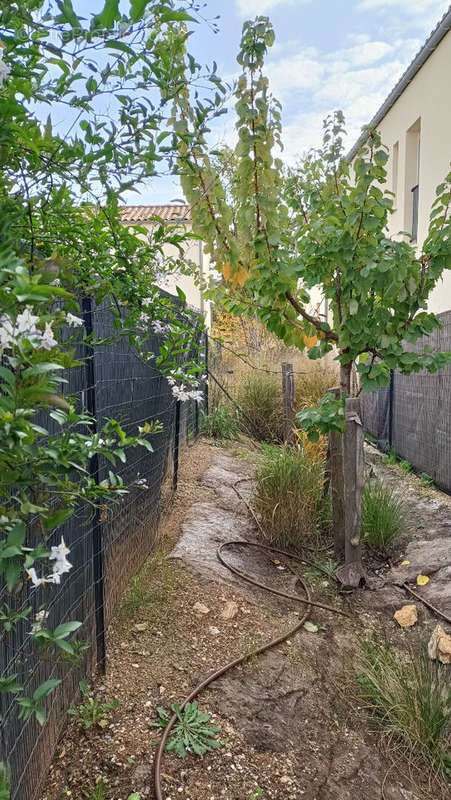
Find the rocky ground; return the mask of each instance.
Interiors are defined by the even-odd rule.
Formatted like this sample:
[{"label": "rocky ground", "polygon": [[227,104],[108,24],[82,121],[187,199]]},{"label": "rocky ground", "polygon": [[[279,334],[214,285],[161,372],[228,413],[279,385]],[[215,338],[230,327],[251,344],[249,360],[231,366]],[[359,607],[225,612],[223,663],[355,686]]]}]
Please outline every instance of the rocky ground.
[{"label": "rocky ground", "polygon": [[[189,450],[181,467],[179,490],[161,524],[161,544],[125,596],[109,633],[107,677],[95,684],[96,697],[121,700],[107,727],[82,733],[74,721],[69,725],[60,744],[42,800],[95,798],[90,792],[102,776],[106,784],[106,800],[125,800],[132,790],[153,799],[152,760],[161,731],[148,725],[156,719],[156,707],[179,701],[210,672],[243,652],[249,656],[245,664],[222,677],[200,696],[199,702],[221,729],[222,748],[199,758],[189,755],[184,761],[169,753],[163,759],[164,800],[251,800],[260,797],[264,800],[356,800],[424,800],[446,796],[446,789],[415,769],[395,761],[381,744],[360,704],[353,675],[360,642],[371,631],[378,628],[395,646],[406,640],[423,647],[437,621],[418,603],[419,621],[413,629],[402,630],[393,619],[393,612],[410,599],[393,584],[412,579],[420,572],[431,577],[428,585],[417,590],[445,610],[450,601],[451,547],[450,541],[451,509],[448,498],[431,489],[422,489],[417,479],[385,465],[372,447],[368,452],[369,468],[404,491],[411,510],[412,528],[392,563],[373,564],[371,588],[350,596],[339,595],[332,580],[306,569],[314,598],[350,613],[348,618],[314,608],[311,618],[318,630],[304,630],[259,658],[252,654],[259,645],[294,625],[299,607],[240,581],[217,561],[216,551],[221,542],[235,540],[256,541],[256,527],[233,488],[240,479],[239,492],[248,497],[256,455],[241,446],[224,450],[200,441]],[[290,573],[254,549],[235,548],[229,561],[268,584],[293,588]]]}]

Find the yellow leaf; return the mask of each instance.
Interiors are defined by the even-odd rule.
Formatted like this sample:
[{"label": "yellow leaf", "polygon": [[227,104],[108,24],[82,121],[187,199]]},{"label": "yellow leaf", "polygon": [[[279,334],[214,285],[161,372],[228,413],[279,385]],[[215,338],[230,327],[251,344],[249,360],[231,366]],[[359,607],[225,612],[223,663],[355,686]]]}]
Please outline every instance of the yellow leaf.
[{"label": "yellow leaf", "polygon": [[400,566],[403,567],[401,566],[406,566],[410,564],[410,561],[406,560],[402,561],[404,562],[401,562]]},{"label": "yellow leaf", "polygon": [[313,346],[317,344],[318,339],[315,335],[311,336],[306,336],[305,334],[304,339],[304,343],[307,348],[313,347]]},{"label": "yellow leaf", "polygon": [[222,270],[222,275],[227,282],[230,278],[231,271],[230,262],[227,262],[224,266]]},{"label": "yellow leaf", "polygon": [[425,576],[426,575],[419,574],[416,579],[417,585],[422,586],[423,586],[430,582],[428,581],[430,580],[429,577]]},{"label": "yellow leaf", "polygon": [[238,272],[236,276],[237,282],[239,286],[243,287],[245,282],[249,276],[249,274],[244,268]]}]

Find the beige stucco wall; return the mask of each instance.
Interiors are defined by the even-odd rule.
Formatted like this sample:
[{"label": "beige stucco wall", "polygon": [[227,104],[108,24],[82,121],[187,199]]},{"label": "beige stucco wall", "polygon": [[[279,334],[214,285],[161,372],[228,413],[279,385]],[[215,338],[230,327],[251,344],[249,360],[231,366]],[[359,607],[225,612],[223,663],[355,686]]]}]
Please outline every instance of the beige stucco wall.
[{"label": "beige stucco wall", "polygon": [[[409,129],[420,119],[419,178],[419,211],[417,245],[419,249],[427,234],[430,213],[437,186],[450,171],[451,153],[451,31],[443,39],[436,50],[428,59],[378,126],[384,144],[389,148],[388,177],[387,189],[396,190],[395,212],[390,219],[389,232],[393,237],[406,230],[406,219],[410,218],[409,194],[411,189],[409,177],[409,161],[407,157],[409,146]],[[447,270],[429,299],[428,310],[438,313],[451,309],[451,270]],[[393,187],[393,147],[399,141],[398,174],[397,185]]]},{"label": "beige stucco wall", "polygon": [[[192,275],[186,275],[176,272],[164,275],[157,281],[159,287],[176,296],[177,285],[184,293],[188,305],[198,310],[203,314],[207,328],[211,326],[211,303],[203,298],[200,290],[200,286]],[[185,245],[184,252],[187,261],[191,261],[199,267],[197,273],[199,280],[207,281],[210,273],[210,259],[209,254],[205,253],[203,243],[199,240],[192,239]],[[163,250],[166,257],[179,257],[179,250],[174,245],[165,245]],[[150,231],[154,223],[139,221],[139,225]],[[184,222],[183,228],[191,232],[191,226],[189,222]],[[171,221],[172,226],[176,221]]]}]

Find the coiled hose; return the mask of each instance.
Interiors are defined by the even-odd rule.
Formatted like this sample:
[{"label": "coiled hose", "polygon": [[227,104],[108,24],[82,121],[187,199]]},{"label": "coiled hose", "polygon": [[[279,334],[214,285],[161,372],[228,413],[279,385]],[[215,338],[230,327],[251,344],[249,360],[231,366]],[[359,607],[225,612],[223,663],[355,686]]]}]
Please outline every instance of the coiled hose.
[{"label": "coiled hose", "polygon": [[[230,565],[224,557],[224,550],[233,547],[251,547],[258,548],[270,554],[280,555],[293,561],[310,564],[311,562],[283,550],[273,548],[263,544],[244,541],[231,541],[222,544],[217,551],[217,557],[221,564],[248,583],[258,587],[281,597],[299,602],[307,607],[295,626],[258,648],[254,654],[259,655],[280,644],[300,630],[309,617],[313,606],[346,616],[350,616],[346,612],[312,600],[308,586],[304,580],[289,564],[285,564],[295,577],[303,592],[303,596],[299,594],[290,594],[267,586],[246,573]],[[212,673],[194,689],[183,701],[180,705],[181,711],[208,686],[227,672],[243,663],[249,657],[247,652],[221,667]],[[178,717],[174,714],[170,719],[165,729],[155,755],[154,764],[154,787],[156,800],[164,800],[161,785],[161,764],[168,737]]]}]

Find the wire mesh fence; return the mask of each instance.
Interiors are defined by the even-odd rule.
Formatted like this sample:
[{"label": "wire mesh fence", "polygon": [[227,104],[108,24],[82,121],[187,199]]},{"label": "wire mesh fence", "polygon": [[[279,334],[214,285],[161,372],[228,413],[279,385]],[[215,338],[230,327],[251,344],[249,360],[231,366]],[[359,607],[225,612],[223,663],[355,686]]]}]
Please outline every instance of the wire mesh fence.
[{"label": "wire mesh fence", "polygon": [[[364,429],[373,436],[381,450],[393,449],[400,457],[409,461],[418,472],[427,473],[441,489],[451,492],[451,367],[449,366],[432,375],[425,371],[407,376],[393,372],[390,387],[382,388],[364,396],[363,413]],[[406,345],[406,349],[422,353],[426,344],[431,346],[434,351],[451,351],[451,310],[439,315],[443,327],[413,344]]]},{"label": "wire mesh fence", "polygon": [[[139,425],[157,419],[162,425],[162,431],[151,436],[152,452],[140,447],[127,451],[127,461],[113,468],[130,488],[129,493],[107,508],[81,507],[53,533],[47,544],[51,546],[64,537],[73,567],[62,582],[49,593],[42,586],[34,589],[29,582],[11,599],[0,586],[0,607],[5,601],[17,611],[31,607],[30,619],[44,606],[48,616],[45,626],[52,630],[62,623],[74,619],[83,623],[76,637],[88,646],[79,663],[49,657],[36,651],[29,634],[30,622],[20,624],[0,644],[0,676],[15,674],[28,698],[40,684],[51,678],[62,678],[62,684],[49,696],[47,721],[42,728],[33,716],[25,721],[18,718],[18,709],[12,694],[0,693],[0,760],[9,764],[11,771],[11,800],[36,800],[67,716],[67,711],[77,697],[79,681],[92,673],[97,664],[102,670],[106,663],[105,628],[111,619],[115,605],[131,576],[136,573],[155,543],[158,521],[163,504],[163,485],[177,466],[174,459],[198,432],[198,406],[193,400],[182,403],[176,400],[166,379],[157,371],[152,361],[139,358],[126,339],[116,337],[115,343],[87,348],[80,343],[78,356],[83,356],[83,364],[67,372],[64,393],[77,401],[80,409],[94,413],[99,429],[107,418],[116,419],[129,435],[136,435]],[[114,333],[112,315],[106,302],[96,309],[89,298],[83,303],[82,314],[87,334],[91,328],[96,338],[109,341]],[[92,460],[91,473],[99,481],[107,478],[110,465],[102,457]],[[157,351],[160,341],[158,335],[151,335],[148,344],[150,351]],[[57,425],[46,419],[45,424],[51,434],[57,432]],[[185,358],[200,358],[198,347]],[[145,478],[145,489],[135,482]]]}]

